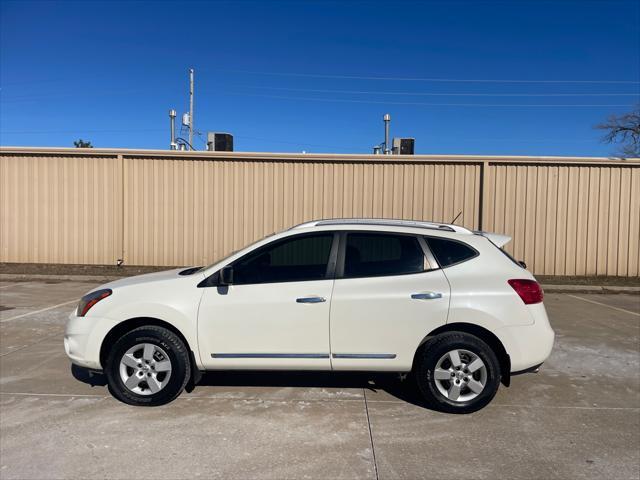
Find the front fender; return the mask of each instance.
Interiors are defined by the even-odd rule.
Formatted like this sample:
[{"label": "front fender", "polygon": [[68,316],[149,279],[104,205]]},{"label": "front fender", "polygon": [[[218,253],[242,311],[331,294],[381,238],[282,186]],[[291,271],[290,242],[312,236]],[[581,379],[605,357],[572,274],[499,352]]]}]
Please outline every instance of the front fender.
[{"label": "front fender", "polygon": [[188,343],[188,347],[194,352],[195,359],[199,368],[201,365],[197,337],[197,312],[198,302],[191,308],[185,312],[184,308],[179,309],[169,304],[150,302],[140,302],[138,303],[128,304],[120,308],[115,309],[109,312],[109,317],[113,322],[112,328],[128,320],[139,318],[150,318],[160,320],[169,324],[180,332]]}]

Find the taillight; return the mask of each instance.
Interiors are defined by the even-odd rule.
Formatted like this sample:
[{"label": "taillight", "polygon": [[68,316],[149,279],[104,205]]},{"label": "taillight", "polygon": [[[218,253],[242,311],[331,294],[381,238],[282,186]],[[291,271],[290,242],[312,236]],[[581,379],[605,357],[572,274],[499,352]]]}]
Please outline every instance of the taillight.
[{"label": "taillight", "polygon": [[536,281],[527,279],[512,279],[507,281],[520,297],[526,305],[540,303],[543,301],[543,291],[540,285]]},{"label": "taillight", "polygon": [[102,289],[90,293],[84,296],[80,301],[77,308],[77,316],[84,317],[89,310],[97,303],[101,300],[111,295],[113,291],[110,289]]}]

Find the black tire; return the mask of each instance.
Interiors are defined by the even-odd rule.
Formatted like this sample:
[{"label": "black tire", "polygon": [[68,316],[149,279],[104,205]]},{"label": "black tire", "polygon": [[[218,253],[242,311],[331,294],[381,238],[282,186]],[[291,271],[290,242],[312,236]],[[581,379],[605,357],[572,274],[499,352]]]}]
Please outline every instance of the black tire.
[{"label": "black tire", "polygon": [[[486,406],[494,398],[499,386],[501,377],[500,366],[497,356],[489,346],[479,338],[473,335],[461,332],[449,332],[437,336],[429,340],[418,354],[414,371],[416,383],[420,392],[430,407],[436,410],[449,413],[472,413]],[[464,350],[471,352],[481,359],[485,366],[486,378],[483,389],[475,398],[465,401],[453,401],[443,394],[438,388],[434,375],[437,364],[447,353],[457,349]],[[463,392],[472,393],[467,387],[463,385]],[[445,382],[439,383],[451,386],[453,384]],[[479,375],[479,373],[469,375]]]},{"label": "black tire", "polygon": [[[174,333],[166,328],[155,326],[143,326],[130,331],[117,340],[111,348],[106,360],[105,373],[108,381],[109,389],[113,396],[125,403],[138,406],[159,406],[170,402],[180,395],[191,376],[191,365],[188,350],[183,341]],[[171,371],[166,385],[158,392],[145,395],[134,392],[125,385],[120,374],[120,362],[126,352],[133,347],[140,344],[151,344],[159,347],[165,352],[171,364]]]}]

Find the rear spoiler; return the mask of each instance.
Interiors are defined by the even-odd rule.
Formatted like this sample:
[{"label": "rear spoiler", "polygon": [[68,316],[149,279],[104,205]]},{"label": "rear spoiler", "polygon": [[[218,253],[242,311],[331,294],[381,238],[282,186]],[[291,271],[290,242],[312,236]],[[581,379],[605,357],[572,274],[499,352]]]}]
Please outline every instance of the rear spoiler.
[{"label": "rear spoiler", "polygon": [[499,248],[503,248],[505,245],[511,241],[511,237],[506,235],[489,232],[479,231],[475,231],[474,233],[485,237],[486,238]]},{"label": "rear spoiler", "polygon": [[503,246],[510,242],[512,237],[505,235],[488,232],[478,231],[474,231],[475,234],[483,236],[489,240],[493,244],[506,256],[513,262],[518,265],[524,269],[528,268],[527,267],[526,262],[517,260],[511,256],[508,252],[503,249]]}]

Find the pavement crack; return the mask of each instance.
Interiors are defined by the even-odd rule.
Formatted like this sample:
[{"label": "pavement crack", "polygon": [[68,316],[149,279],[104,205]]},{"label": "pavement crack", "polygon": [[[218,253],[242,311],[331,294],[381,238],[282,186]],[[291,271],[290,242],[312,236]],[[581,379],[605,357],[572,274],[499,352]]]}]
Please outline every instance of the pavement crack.
[{"label": "pavement crack", "polygon": [[375,476],[376,480],[379,480],[379,477],[376,457],[374,443],[373,441],[371,425],[366,393],[366,389],[363,389],[363,393],[365,409],[368,429],[372,454],[374,465]]}]

